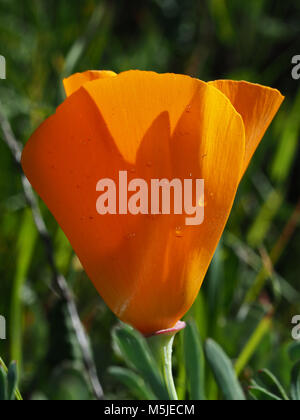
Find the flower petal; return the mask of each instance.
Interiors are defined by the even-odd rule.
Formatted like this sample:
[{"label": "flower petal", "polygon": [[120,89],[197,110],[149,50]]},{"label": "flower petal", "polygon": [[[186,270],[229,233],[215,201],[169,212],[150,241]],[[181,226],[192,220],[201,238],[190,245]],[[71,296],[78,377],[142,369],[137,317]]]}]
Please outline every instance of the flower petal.
[{"label": "flower petal", "polygon": [[[188,179],[205,178],[205,214],[204,223],[199,226],[185,226],[185,215],[160,215],[150,218],[145,216],[145,221],[137,235],[135,251],[138,255],[136,272],[131,274],[131,278],[135,277],[139,279],[134,293],[121,318],[147,334],[162,328],[172,327],[186,312],[194,302],[230,213],[239,182],[244,160],[245,145],[243,121],[231,104],[217,89],[206,85],[201,85],[178,122],[172,137],[170,146],[172,173],[168,177],[169,167],[166,161],[165,177]],[[143,244],[137,240],[142,231]]]},{"label": "flower petal", "polygon": [[84,85],[84,89],[88,92],[93,99],[100,110],[113,138],[125,160],[131,163],[135,163],[137,151],[143,139],[145,133],[151,125],[154,120],[163,112],[167,111],[169,113],[171,132],[173,132],[180,117],[200,85],[205,85],[205,83],[184,75],[166,74],[159,74],[151,72],[137,71],[129,71],[120,74],[116,77],[91,82]]},{"label": "flower petal", "polygon": [[[96,186],[99,179],[108,177],[117,182],[119,168],[130,171],[130,167],[122,159],[98,110],[93,102],[85,91],[80,89],[71,96],[57,109],[56,113],[45,121],[35,132],[26,144],[22,156],[22,165],[25,173],[32,185],[45,202],[60,224],[69,238],[76,251],[80,250],[86,240],[86,254],[93,255],[92,248],[98,249],[100,253],[109,253],[111,249],[115,249],[121,238],[125,233],[123,224],[116,223],[112,232],[105,224],[98,231],[94,232],[94,220],[97,216],[96,209],[96,203],[97,197]],[[92,233],[99,237],[100,230],[106,238],[105,244],[94,237],[94,243],[89,240]],[[100,216],[97,221],[103,221]]]},{"label": "flower petal", "polygon": [[[35,132],[24,149],[22,163],[25,174],[51,211],[66,234],[89,276],[105,301],[120,318],[145,333],[172,327],[193,303],[228,217],[234,198],[244,160],[244,126],[241,118],[226,97],[214,87],[193,79],[177,76],[141,75],[138,71],[113,78],[90,82],[70,96],[46,122]],[[96,202],[99,195],[96,191],[96,183],[103,178],[112,178],[118,186],[118,174],[120,170],[128,170],[128,178],[189,178],[204,178],[206,183],[205,221],[201,226],[185,226],[185,215],[111,215],[99,216],[96,211]],[[127,154],[126,144],[132,146],[131,154]],[[113,125],[119,122],[123,131]],[[99,98],[103,94],[103,109]]]},{"label": "flower petal", "polygon": [[246,171],[251,159],[267,129],[271,123],[279,108],[283,102],[284,98],[278,90],[256,84],[243,81],[218,80],[209,83],[225,94],[230,100],[236,109],[241,115],[244,121],[246,136],[246,149],[243,173]]},{"label": "flower petal", "polygon": [[88,71],[81,73],[76,73],[67,78],[64,79],[63,82],[65,90],[67,96],[69,96],[79,89],[81,87],[86,83],[93,80],[102,79],[109,77],[113,77],[117,75],[115,72],[111,71],[107,71],[103,70],[104,71]]},{"label": "flower petal", "polygon": [[[68,98],[57,110],[56,114],[46,120],[27,142],[22,155],[22,167],[31,184],[46,204],[62,228],[92,281],[97,289],[108,305],[120,317],[133,297],[141,279],[139,275],[145,251],[145,243],[150,236],[143,233],[152,226],[145,223],[149,216],[117,215],[100,216],[96,211],[96,202],[100,193],[96,192],[96,185],[100,179],[110,178],[118,185],[119,171],[127,171],[129,179],[138,176],[136,168],[126,163],[118,151],[98,109],[85,90],[80,89]],[[156,138],[168,146],[170,137],[170,127],[168,113],[162,113],[145,134],[145,144],[149,145],[149,139]],[[142,153],[143,168],[151,169],[147,164],[147,157]],[[162,165],[153,163],[158,168]]]}]

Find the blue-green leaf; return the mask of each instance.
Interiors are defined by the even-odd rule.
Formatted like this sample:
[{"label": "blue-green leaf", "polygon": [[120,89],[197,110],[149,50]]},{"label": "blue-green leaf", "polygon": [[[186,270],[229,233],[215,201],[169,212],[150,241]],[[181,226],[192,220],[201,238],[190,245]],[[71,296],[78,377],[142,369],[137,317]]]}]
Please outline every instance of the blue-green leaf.
[{"label": "blue-green leaf", "polygon": [[128,369],[120,367],[112,366],[108,371],[111,375],[115,377],[128,388],[135,397],[140,400],[154,400],[158,399],[155,396],[145,383],[145,382],[139,375]]},{"label": "blue-green leaf", "polygon": [[206,400],[205,393],[205,361],[202,343],[200,337],[199,332],[194,322],[189,322],[186,327],[184,334],[184,351],[186,374],[190,395],[191,400]]},{"label": "blue-green leaf", "polygon": [[113,333],[113,338],[126,362],[131,367],[137,370],[151,387],[155,395],[160,399],[166,400],[170,398],[165,387],[157,364],[152,355],[145,338],[137,331],[127,325],[123,325],[122,327],[116,329]]},{"label": "blue-green leaf", "polygon": [[298,401],[296,400],[300,400],[300,360],[294,367],[292,371],[291,393],[292,399]]},{"label": "blue-green leaf", "polygon": [[256,400],[270,400],[281,401],[282,399],[270,392],[266,389],[262,387],[258,386],[251,386],[253,387],[249,387],[249,392],[252,397]]},{"label": "blue-green leaf", "polygon": [[0,364],[0,401],[5,401],[7,398],[7,387],[6,374],[4,370]]},{"label": "blue-green leaf", "polygon": [[10,400],[10,401],[15,399],[15,394],[17,387],[18,376],[17,371],[17,366],[15,362],[12,362],[9,367],[7,375],[7,399]]},{"label": "blue-green leaf", "polygon": [[289,398],[283,387],[277,378],[267,369],[264,369],[259,372],[259,376],[266,386],[275,388],[276,389],[280,397],[284,400],[289,400]]},{"label": "blue-green leaf", "polygon": [[214,375],[216,381],[226,400],[245,400],[245,396],[236,376],[233,366],[230,360],[223,350],[216,342],[210,339],[205,342],[205,352],[206,358],[211,368]]}]

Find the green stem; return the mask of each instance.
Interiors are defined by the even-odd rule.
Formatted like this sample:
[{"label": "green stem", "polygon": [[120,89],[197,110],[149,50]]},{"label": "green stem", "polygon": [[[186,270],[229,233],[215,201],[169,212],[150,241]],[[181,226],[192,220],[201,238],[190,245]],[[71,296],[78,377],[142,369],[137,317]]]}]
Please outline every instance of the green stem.
[{"label": "green stem", "polygon": [[253,355],[258,346],[263,338],[270,329],[272,322],[272,312],[264,317],[258,325],[243,349],[235,364],[235,369],[237,376],[239,376]]},{"label": "green stem", "polygon": [[167,330],[158,332],[154,335],[147,338],[148,344],[157,363],[163,378],[170,400],[178,400],[177,393],[173,377],[172,368],[172,358],[173,344],[176,333],[185,327],[184,323],[180,322],[172,329]]}]

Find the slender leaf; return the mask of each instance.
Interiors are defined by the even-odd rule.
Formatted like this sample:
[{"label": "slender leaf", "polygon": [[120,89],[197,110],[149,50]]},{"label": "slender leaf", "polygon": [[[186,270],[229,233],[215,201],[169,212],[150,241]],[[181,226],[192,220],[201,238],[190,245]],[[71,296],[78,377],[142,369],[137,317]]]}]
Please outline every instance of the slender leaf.
[{"label": "slender leaf", "polygon": [[223,350],[216,342],[210,339],[205,342],[205,352],[207,360],[213,372],[216,381],[226,400],[245,400],[245,396],[236,376],[233,366],[230,360]]},{"label": "slender leaf", "polygon": [[12,362],[9,367],[7,375],[7,399],[10,400],[10,401],[15,399],[15,395],[17,388],[18,375],[17,372],[17,366],[16,362]]},{"label": "slender leaf", "polygon": [[264,388],[259,386],[254,386],[249,388],[249,392],[252,397],[256,400],[272,400],[281,401],[281,399],[274,394],[270,392]]},{"label": "slender leaf", "polygon": [[[6,374],[7,376],[9,370],[7,368],[4,362],[0,356],[0,370],[2,369],[6,377]],[[16,388],[15,391],[15,396],[18,401],[22,401],[23,399],[20,392],[18,388]]]},{"label": "slender leaf", "polygon": [[295,341],[289,345],[288,350],[289,356],[290,358],[293,362],[300,361],[300,343],[299,341]]},{"label": "slender leaf", "polygon": [[278,391],[278,393],[283,400],[289,400],[289,398],[283,387],[277,378],[267,369],[264,369],[259,372],[259,375],[260,379],[264,382],[266,386],[271,387],[272,387]]},{"label": "slender leaf", "polygon": [[72,255],[72,248],[69,241],[68,240],[61,228],[58,228],[55,239],[55,261],[58,268],[64,275],[66,275],[69,267]]},{"label": "slender leaf", "polygon": [[135,330],[128,326],[126,325],[116,329],[113,334],[114,341],[115,341],[128,365],[136,369],[144,377],[145,381],[149,383],[155,395],[160,399],[169,399],[167,391],[165,387],[158,367],[151,353],[145,338]]},{"label": "slender leaf", "polygon": [[291,393],[292,399],[295,400],[300,400],[300,360],[294,367],[292,371]]},{"label": "slender leaf", "polygon": [[157,399],[155,396],[145,383],[143,379],[138,375],[132,371],[125,368],[112,366],[109,370],[109,373],[116,378],[126,386],[137,399],[142,400],[153,400]]},{"label": "slender leaf", "polygon": [[289,113],[285,119],[281,133],[281,138],[278,143],[277,150],[275,157],[273,161],[271,171],[273,179],[277,182],[283,182],[288,176],[293,166],[293,163],[297,155],[296,151],[298,146],[299,133],[300,129],[299,113],[300,99],[300,89],[299,89],[292,107],[291,108]]},{"label": "slender leaf", "polygon": [[[183,400],[186,398],[187,390],[186,371],[185,364],[183,363],[179,363],[177,367],[176,389],[178,398],[178,400]],[[175,354],[175,358],[178,360],[183,360],[184,356],[184,334],[180,334],[177,341],[176,345],[174,348]]]},{"label": "slender leaf", "polygon": [[236,362],[235,367],[236,375],[237,373],[238,377],[253,355],[258,346],[265,335],[270,329],[272,322],[272,318],[268,315],[266,315],[257,326],[255,330],[251,336],[243,349]]},{"label": "slender leaf", "polygon": [[7,398],[7,387],[6,374],[2,366],[0,366],[0,401],[5,401]]},{"label": "slender leaf", "polygon": [[82,55],[88,44],[90,39],[95,33],[98,29],[103,19],[105,10],[102,4],[95,8],[93,13],[87,26],[86,31],[72,46],[66,57],[65,63],[64,74],[69,75],[73,70]]},{"label": "slender leaf", "polygon": [[10,313],[10,338],[11,358],[18,361],[20,368],[22,359],[22,291],[32,259],[37,236],[37,232],[33,220],[31,211],[27,209],[24,212],[23,219],[19,234],[17,246],[18,252],[16,263],[16,271],[13,283],[11,304]]},{"label": "slender leaf", "polygon": [[222,288],[222,284],[224,284],[224,270],[222,258],[222,243],[220,242],[215,252],[213,259],[211,263],[209,274],[210,275],[208,287],[208,301],[210,313],[210,317],[213,317],[214,321],[214,325],[216,323],[219,310],[220,304],[221,295],[220,290]]},{"label": "slender leaf", "polygon": [[263,241],[269,230],[273,220],[275,217],[282,204],[283,196],[279,192],[275,190],[271,190],[268,196],[255,219],[253,224],[250,229],[247,236],[247,241],[252,247],[260,245]]},{"label": "slender leaf", "polygon": [[194,322],[188,323],[184,332],[184,349],[185,363],[188,385],[189,383],[190,398],[193,400],[205,400],[205,371],[204,373],[205,365],[205,361],[202,343],[200,337],[199,332]]}]

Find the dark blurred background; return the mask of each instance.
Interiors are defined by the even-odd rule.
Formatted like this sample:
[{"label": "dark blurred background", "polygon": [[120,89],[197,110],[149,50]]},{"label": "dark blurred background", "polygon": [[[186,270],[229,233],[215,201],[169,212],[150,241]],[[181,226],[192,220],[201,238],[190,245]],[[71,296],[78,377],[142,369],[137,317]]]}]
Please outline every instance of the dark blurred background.
[{"label": "dark blurred background", "polygon": [[[199,297],[187,317],[194,317],[203,338],[210,336],[219,342],[233,359],[237,359],[243,369],[241,380],[245,384],[259,368],[270,367],[286,385],[289,381],[291,367],[286,350],[291,341],[292,316],[300,313],[300,266],[299,262],[300,178],[299,156],[300,104],[300,81],[292,79],[292,57],[300,53],[300,3],[289,0],[253,0],[246,2],[238,0],[119,0],[86,1],[54,0],[0,0],[0,52],[7,60],[7,80],[0,80],[1,110],[9,121],[19,141],[24,143],[41,122],[63,101],[62,78],[74,72],[90,69],[109,69],[118,72],[130,69],[138,69],[189,74],[207,81],[222,78],[242,79],[278,88],[287,98],[263,141],[242,183],[230,220]],[[24,198],[19,172],[0,133],[0,314],[7,318],[7,340],[0,342],[0,355],[5,361],[18,360],[21,376],[21,389],[26,398],[45,399],[87,399],[91,395],[82,365],[81,354],[66,309],[51,288],[51,276],[43,248]],[[111,365],[123,365],[111,342],[111,331],[117,321],[102,301],[87,278],[64,236],[42,202],[42,211],[55,244],[55,260],[75,294],[80,315],[89,335],[100,379],[107,398],[132,398],[132,394],[107,371]],[[175,372],[180,397],[186,397],[185,373],[179,362],[183,347],[178,337],[175,355]],[[208,378],[209,398],[217,398],[218,394],[213,379]]]}]

